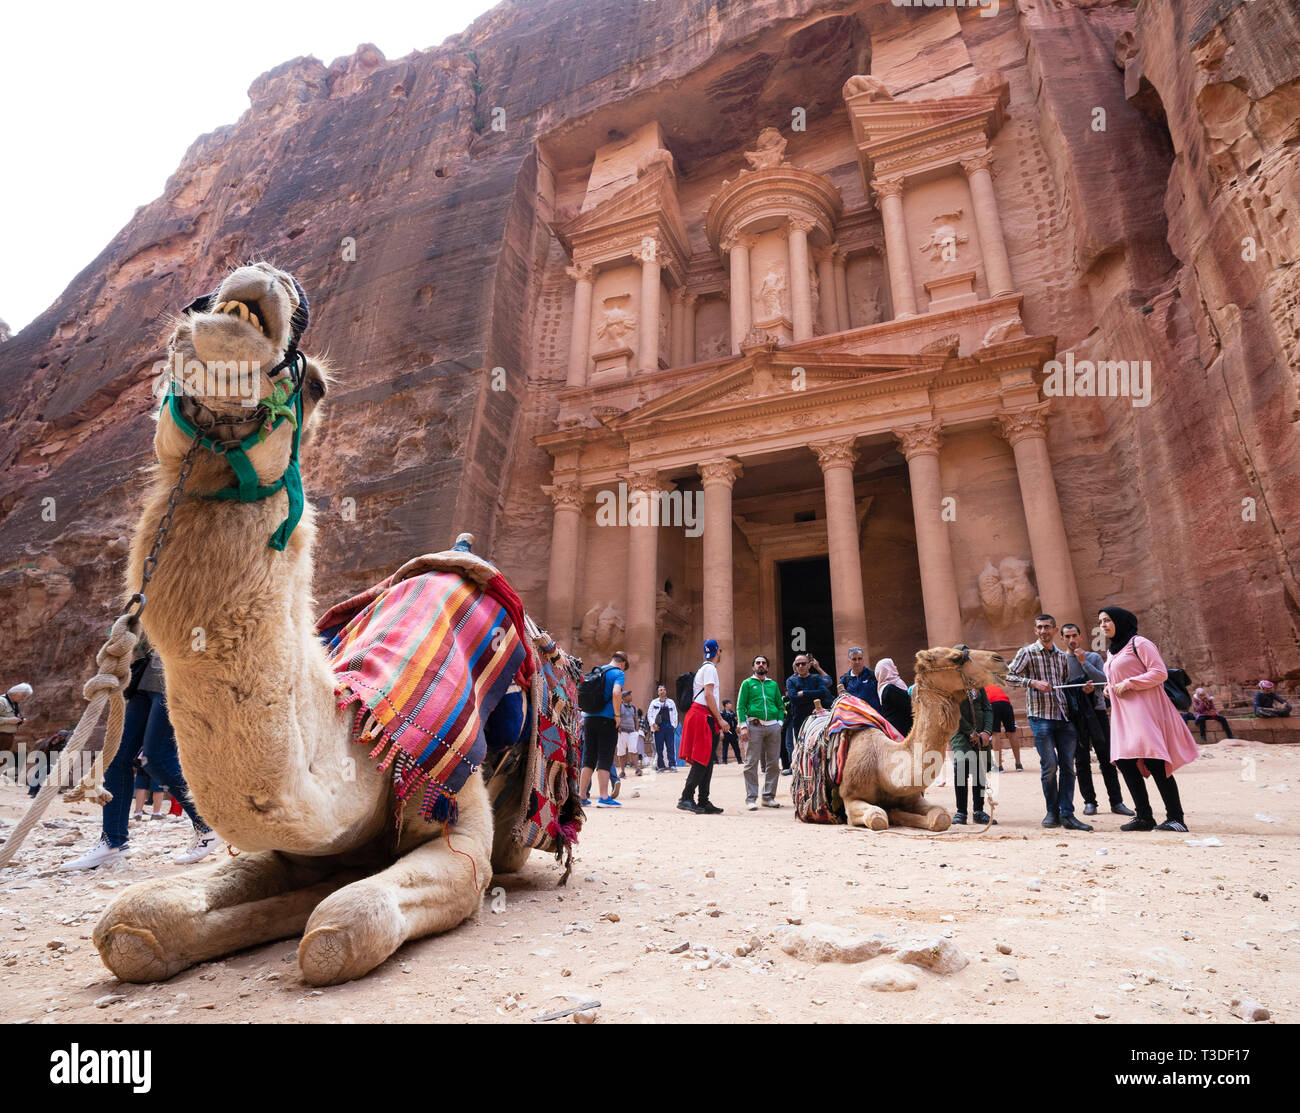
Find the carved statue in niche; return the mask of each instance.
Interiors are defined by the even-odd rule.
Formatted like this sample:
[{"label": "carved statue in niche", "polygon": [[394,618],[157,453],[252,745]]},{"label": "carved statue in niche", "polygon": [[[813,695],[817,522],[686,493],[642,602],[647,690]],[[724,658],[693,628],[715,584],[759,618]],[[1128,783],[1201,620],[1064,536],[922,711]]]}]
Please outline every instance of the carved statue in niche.
[{"label": "carved statue in niche", "polygon": [[815,323],[820,320],[820,285],[815,265],[809,268],[809,282],[811,313],[812,319]]},{"label": "carved statue in niche", "polygon": [[854,75],[847,80],[842,88],[842,97],[847,98],[865,93],[870,94],[868,98],[869,103],[894,100],[885,83],[878,78],[868,75]]},{"label": "carved statue in niche", "polygon": [[760,283],[757,296],[761,316],[765,319],[777,319],[785,316],[785,298],[786,284],[784,275],[773,265],[769,269]]},{"label": "carved statue in niche", "polygon": [[995,567],[989,560],[978,576],[977,583],[980,601],[984,616],[993,631],[1019,631],[1039,610],[1038,594],[1030,578],[1031,562],[1015,557],[1006,557]]},{"label": "carved statue in niche", "polygon": [[752,169],[759,170],[777,167],[784,164],[787,142],[774,127],[766,127],[760,132],[755,150],[745,152],[745,157]]},{"label": "carved statue in niche", "polygon": [[958,210],[938,214],[932,218],[933,229],[929,237],[919,247],[921,253],[929,255],[932,261],[944,269],[957,261],[958,247],[969,242],[969,235],[958,230],[956,223],[961,219],[963,210]]},{"label": "carved statue in niche", "polygon": [[606,658],[622,645],[626,630],[626,622],[624,616],[611,602],[597,603],[588,609],[581,620],[579,638],[583,649],[596,657]]},{"label": "carved statue in niche", "polygon": [[605,299],[600,321],[596,330],[596,336],[605,350],[613,350],[628,347],[628,341],[636,334],[637,317],[625,307],[630,300],[630,295],[621,295]]}]

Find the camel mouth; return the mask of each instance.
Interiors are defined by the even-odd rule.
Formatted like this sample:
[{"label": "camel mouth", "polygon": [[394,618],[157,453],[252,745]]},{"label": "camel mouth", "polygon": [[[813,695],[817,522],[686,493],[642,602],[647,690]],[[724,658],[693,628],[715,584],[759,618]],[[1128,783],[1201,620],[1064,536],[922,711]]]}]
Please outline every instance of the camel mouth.
[{"label": "camel mouth", "polygon": [[267,319],[260,303],[255,299],[223,301],[214,306],[209,312],[213,315],[228,315],[236,317],[255,328],[267,339],[273,341],[268,325],[264,323]]}]

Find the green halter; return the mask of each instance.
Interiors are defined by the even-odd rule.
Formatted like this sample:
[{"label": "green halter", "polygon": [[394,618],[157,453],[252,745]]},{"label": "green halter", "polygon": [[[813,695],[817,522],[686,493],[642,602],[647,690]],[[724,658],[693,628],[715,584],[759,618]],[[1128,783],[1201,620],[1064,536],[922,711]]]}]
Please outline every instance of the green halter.
[{"label": "green halter", "polygon": [[[237,500],[246,503],[263,500],[284,488],[288,497],[288,515],[268,541],[268,547],[283,552],[302,515],[304,500],[299,461],[300,438],[303,423],[302,378],[295,376],[297,384],[291,395],[286,396],[282,384],[277,385],[273,394],[262,402],[262,408],[268,410],[266,422],[235,446],[215,442],[203,434],[182,415],[174,381],[162,405],[168,408],[173,421],[186,437],[197,438],[202,446],[217,455],[224,456],[236,475],[236,485],[200,496],[211,499]],[[260,486],[256,471],[246,454],[248,450],[263,442],[287,419],[294,427],[289,463],[284,473],[270,485]]]}]

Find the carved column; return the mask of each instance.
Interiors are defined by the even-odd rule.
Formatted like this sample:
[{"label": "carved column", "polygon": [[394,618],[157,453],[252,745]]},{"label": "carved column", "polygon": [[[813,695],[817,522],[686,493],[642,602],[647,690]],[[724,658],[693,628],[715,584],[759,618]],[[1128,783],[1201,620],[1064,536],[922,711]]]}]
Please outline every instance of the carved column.
[{"label": "carved column", "polygon": [[697,303],[699,299],[697,294],[687,294],[684,299],[683,323],[684,327],[683,352],[683,365],[693,364],[696,360],[696,313]]},{"label": "carved column", "polygon": [[649,472],[624,477],[628,487],[629,509],[627,584],[627,652],[630,657],[628,683],[640,707],[656,679],[658,639],[656,635],[658,527],[651,524],[651,501],[657,498],[659,487],[657,473]]},{"label": "carved column", "polygon": [[947,524],[942,518],[942,492],[939,457],[941,423],[933,422],[894,431],[908,464],[928,641],[931,647],[949,647],[964,642],[960,608]]},{"label": "carved column", "polygon": [[808,445],[816,454],[823,473],[827,516],[827,529],[836,660],[835,670],[846,666],[850,646],[862,646],[865,655],[868,650],[858,522],[852,469],[857,457],[853,437]]},{"label": "carved column", "polygon": [[833,245],[834,299],[841,330],[848,330],[853,327],[850,316],[846,276],[847,258],[839,249],[837,245]]},{"label": "carved column", "polygon": [[961,160],[961,165],[967,176],[972,198],[975,219],[982,250],[990,297],[1010,293],[1014,287],[1000,216],[990,172],[992,152],[986,150],[975,156]]},{"label": "carved column", "polygon": [[576,264],[566,269],[566,274],[575,281],[575,294],[568,371],[565,385],[569,388],[580,388],[586,385],[587,380],[594,271],[592,267],[584,264]]},{"label": "carved column", "polygon": [[999,432],[1010,444],[1014,454],[1028,531],[1035,576],[1043,610],[1054,615],[1059,623],[1070,622],[1085,624],[1046,442],[1048,401],[997,414]]},{"label": "carved column", "polygon": [[684,288],[679,287],[670,294],[671,314],[671,356],[670,363],[672,367],[680,367],[690,362],[685,353],[686,327],[686,298]]},{"label": "carved column", "polygon": [[581,537],[583,496],[580,486],[574,480],[541,488],[551,497],[554,505],[553,528],[547,591],[547,625],[552,635],[561,645],[572,644],[576,575]]},{"label": "carved column", "polygon": [[752,236],[733,233],[722,242],[723,249],[729,253],[730,263],[731,350],[735,354],[740,353],[741,343],[752,326],[750,260],[750,250],[755,242]]},{"label": "carved column", "polygon": [[873,180],[871,185],[879,200],[886,243],[887,260],[895,318],[900,319],[916,315],[917,309],[908,242],[902,202],[903,178],[896,177],[882,180]]},{"label": "carved column", "polygon": [[792,307],[793,339],[795,343],[812,339],[813,329],[808,233],[815,227],[815,222],[805,217],[794,216],[789,219],[788,250]]},{"label": "carved column", "polygon": [[824,334],[839,332],[848,327],[839,323],[834,270],[832,259],[834,253],[831,248],[823,247],[815,250],[814,255],[817,264],[820,295],[821,326]]},{"label": "carved column", "polygon": [[725,458],[700,464],[699,469],[703,482],[704,513],[703,518],[703,606],[704,638],[715,637],[724,654],[719,665],[719,706],[723,698],[735,700],[735,687],[732,516],[732,492],[735,480],[742,474],[741,465],[735,460]]},{"label": "carved column", "polygon": [[661,274],[662,260],[657,241],[650,237],[646,237],[637,256],[641,265],[641,296],[639,328],[638,363],[639,369],[644,372],[656,372],[658,368],[660,325]]}]

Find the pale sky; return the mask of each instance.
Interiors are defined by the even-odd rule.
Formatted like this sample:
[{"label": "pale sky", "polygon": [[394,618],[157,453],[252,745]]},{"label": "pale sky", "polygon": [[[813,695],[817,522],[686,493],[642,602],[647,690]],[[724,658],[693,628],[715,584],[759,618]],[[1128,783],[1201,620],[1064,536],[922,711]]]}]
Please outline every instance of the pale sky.
[{"label": "pale sky", "polygon": [[267,0],[260,4],[189,6],[146,0],[107,3],[82,0],[39,0],[7,6],[0,57],[0,317],[16,332],[41,313],[131,218],[136,208],[157,198],[194,138],[238,119],[248,106],[247,88],[258,75],[293,57],[312,54],[326,64],[371,41],[391,60],[439,44],[493,6],[496,0],[363,0],[309,0],[297,3]]}]

